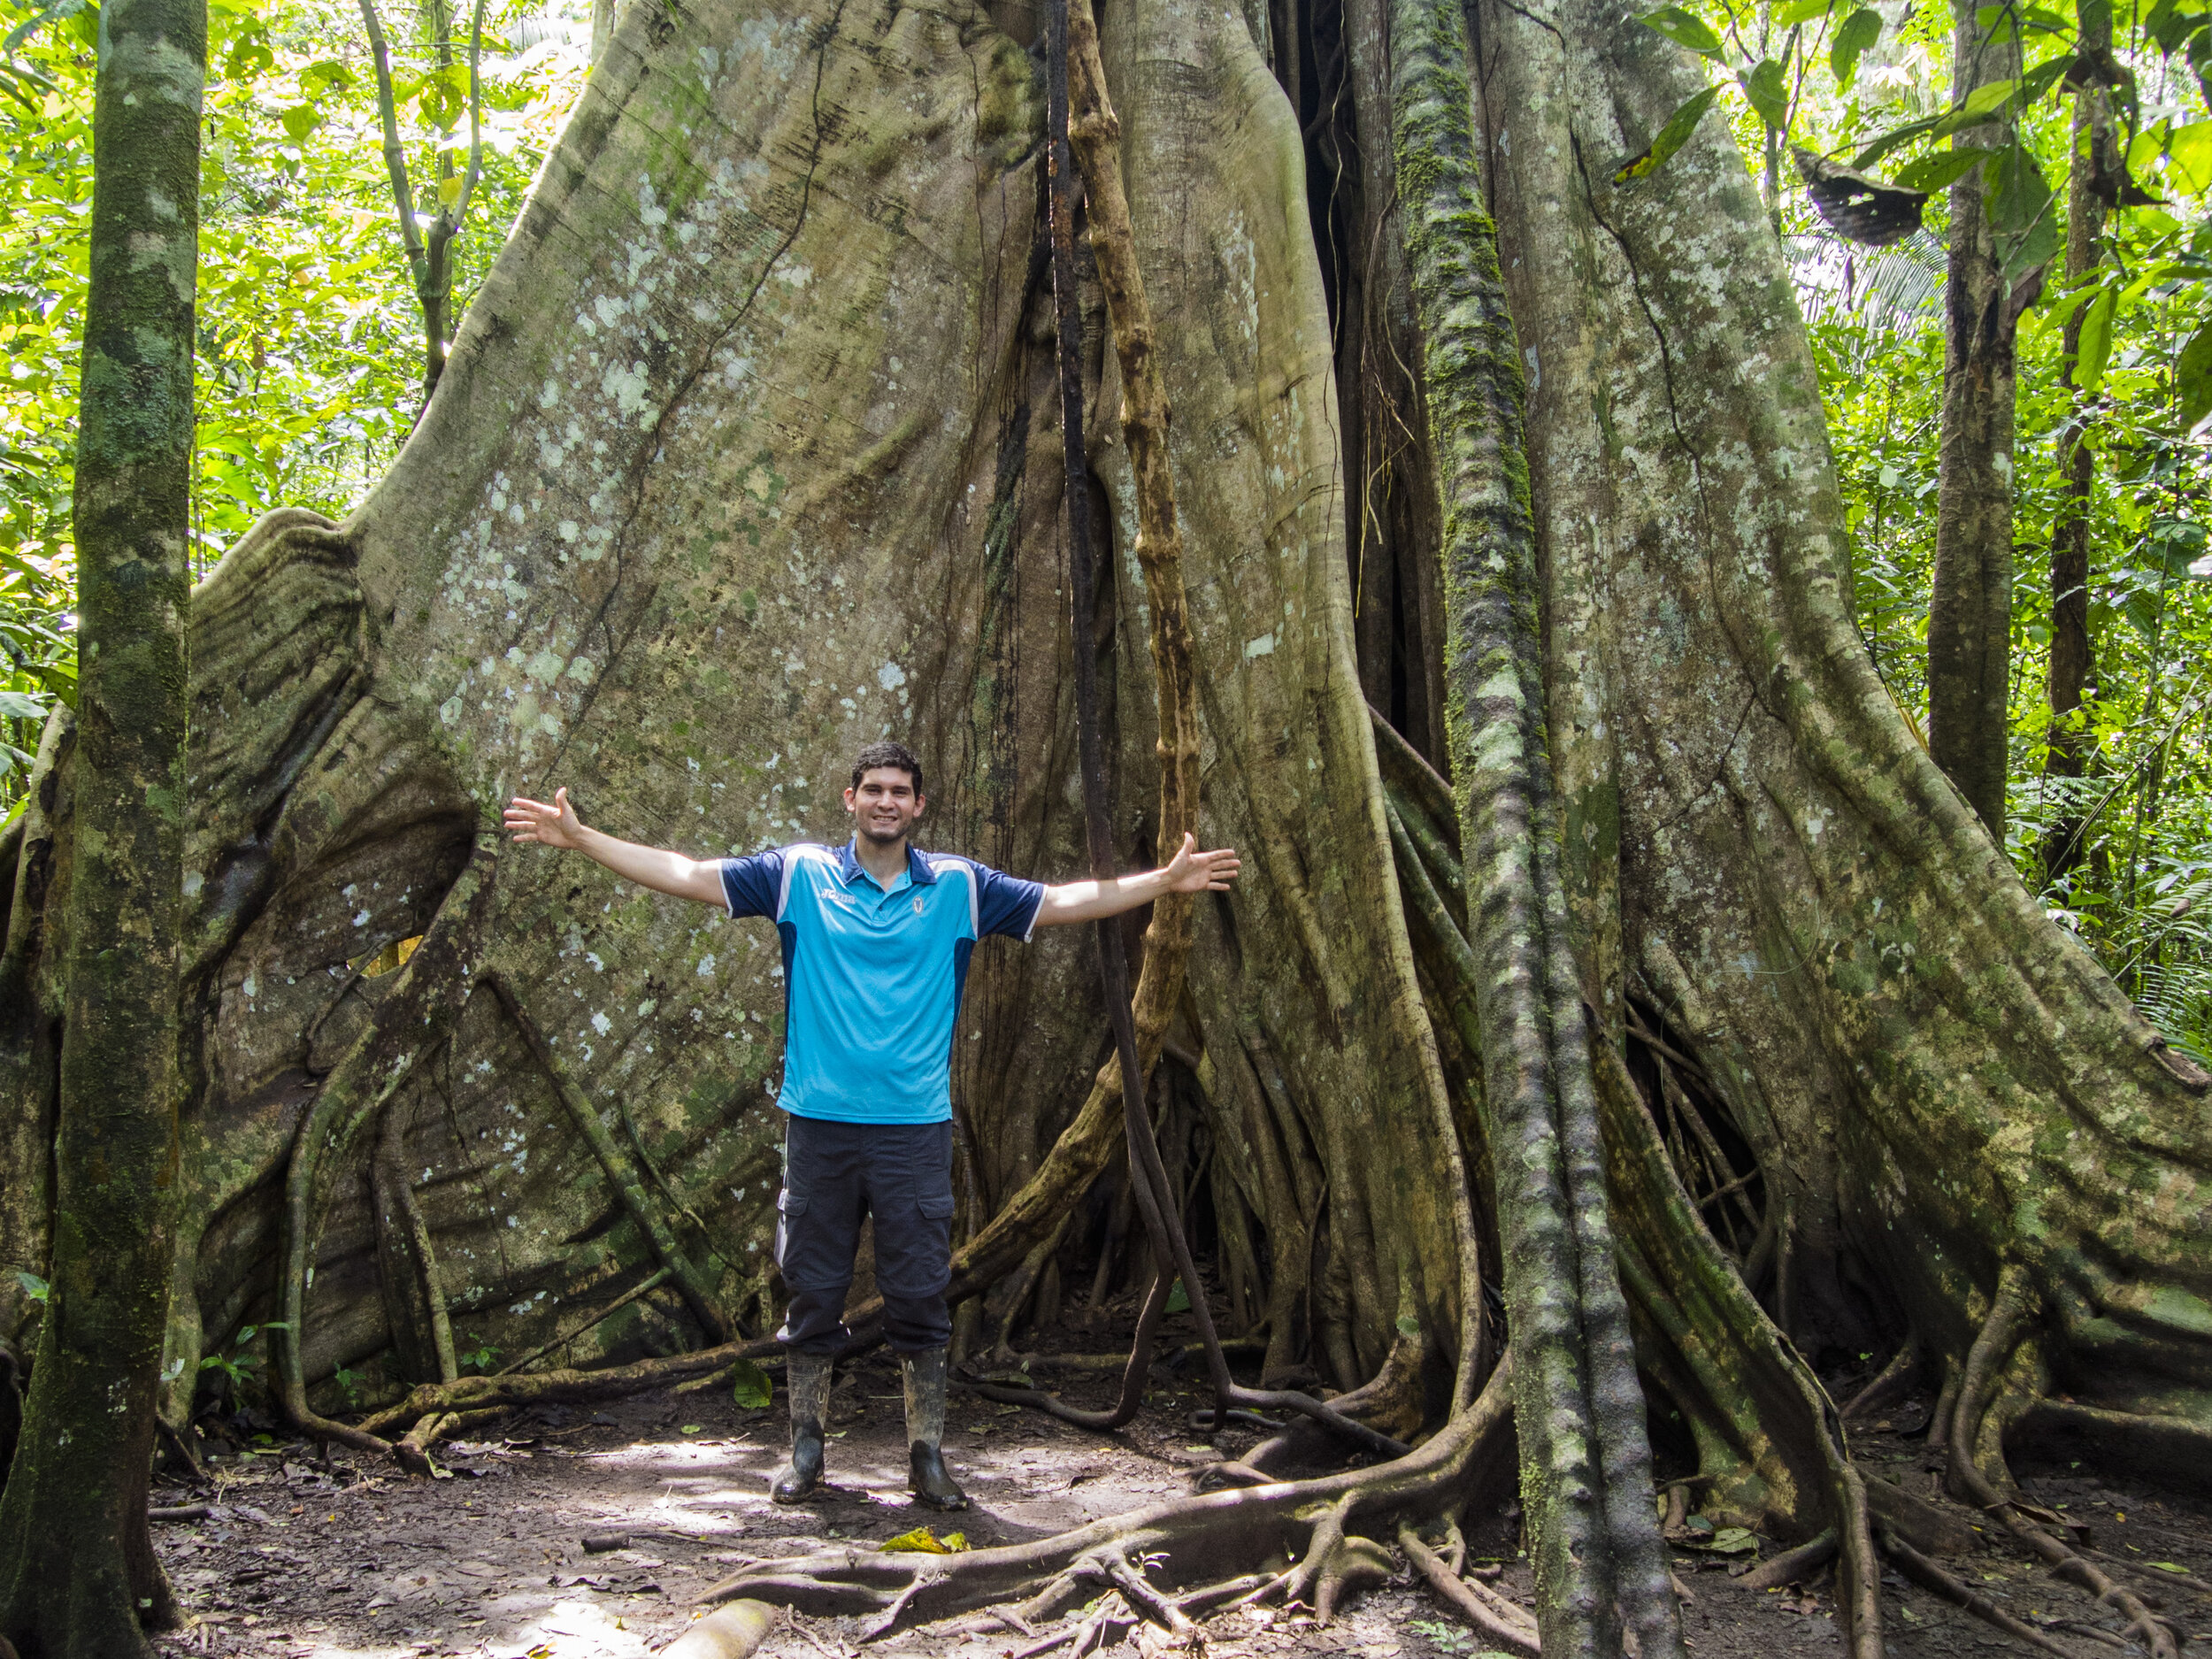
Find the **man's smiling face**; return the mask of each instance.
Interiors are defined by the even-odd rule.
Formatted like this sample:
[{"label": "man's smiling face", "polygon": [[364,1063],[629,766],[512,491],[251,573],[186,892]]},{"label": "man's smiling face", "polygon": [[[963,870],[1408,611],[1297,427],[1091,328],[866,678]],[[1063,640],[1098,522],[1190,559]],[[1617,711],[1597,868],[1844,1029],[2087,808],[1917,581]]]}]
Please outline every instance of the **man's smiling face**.
[{"label": "man's smiling face", "polygon": [[856,833],[866,841],[880,846],[892,846],[909,837],[913,825],[923,815],[925,798],[916,793],[912,777],[901,767],[880,767],[865,771],[856,787],[844,791],[844,804],[854,818]]}]

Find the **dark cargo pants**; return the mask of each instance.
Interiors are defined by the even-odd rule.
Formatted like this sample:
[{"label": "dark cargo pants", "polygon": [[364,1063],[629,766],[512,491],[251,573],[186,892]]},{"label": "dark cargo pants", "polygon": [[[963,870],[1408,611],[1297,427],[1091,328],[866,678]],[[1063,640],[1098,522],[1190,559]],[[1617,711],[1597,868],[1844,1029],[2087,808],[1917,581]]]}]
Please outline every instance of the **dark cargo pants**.
[{"label": "dark cargo pants", "polygon": [[884,1302],[887,1339],[895,1351],[914,1352],[946,1346],[951,1327],[944,1294],[949,1280],[949,1233],[954,1205],[951,1180],[952,1124],[916,1125],[853,1124],[793,1116],[787,1123],[784,1189],[780,1196],[775,1255],[791,1299],[779,1340],[793,1349],[813,1354],[835,1354],[850,1338],[842,1316],[862,1221],[872,1214],[877,1284]]}]

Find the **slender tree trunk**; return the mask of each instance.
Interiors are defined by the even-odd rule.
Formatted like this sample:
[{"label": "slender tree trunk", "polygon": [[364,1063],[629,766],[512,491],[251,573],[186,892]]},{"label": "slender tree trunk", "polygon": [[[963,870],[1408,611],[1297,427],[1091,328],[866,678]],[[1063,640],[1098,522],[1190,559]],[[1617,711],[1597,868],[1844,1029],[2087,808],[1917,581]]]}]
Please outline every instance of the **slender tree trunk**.
[{"label": "slender tree trunk", "polygon": [[0,1631],[26,1655],[111,1659],[146,1649],[140,1625],[169,1624],[175,1612],[149,1540],[146,1500],[173,1258],[173,1201],[178,1168],[177,1070],[185,749],[188,536],[200,112],[206,49],[204,0],[113,0],[103,14],[95,118],[96,176],[74,506],[81,665],[73,787],[75,815],[62,945],[66,967],[50,1289],[20,1441],[0,1504]]},{"label": "slender tree trunk", "polygon": [[[1947,346],[1939,481],[1938,529],[1928,636],[1929,744],[1931,754],[2001,845],[2005,814],[2015,403],[2015,309],[1985,204],[1986,188],[1979,168],[1953,186],[1947,306]],[[1955,0],[1955,105],[1981,86],[2015,75],[2019,50],[1979,27],[1975,0]],[[2010,141],[2008,122],[1967,128],[1953,140],[1957,147],[1997,147]]]},{"label": "slender tree trunk", "polygon": [[[2051,633],[2047,678],[2051,726],[2046,775],[2078,779],[2086,771],[2093,747],[2069,718],[2080,709],[2093,685],[2094,662],[2089,625],[2090,515],[2095,473],[2089,403],[2078,391],[2074,414],[2059,442],[2064,473],[2051,553]],[[2065,273],[2070,290],[2098,265],[2114,136],[2108,93],[2103,85],[2088,81],[2076,89],[2070,158]],[[2080,861],[2083,823],[2079,810],[2069,808],[2054,822],[2045,845],[2046,881],[2060,884]],[[2108,5],[2090,3],[2078,7],[2083,56],[2109,52],[2111,30]],[[2087,310],[2078,306],[2065,324],[2063,349],[2067,385],[2078,388],[2080,346]]]}]

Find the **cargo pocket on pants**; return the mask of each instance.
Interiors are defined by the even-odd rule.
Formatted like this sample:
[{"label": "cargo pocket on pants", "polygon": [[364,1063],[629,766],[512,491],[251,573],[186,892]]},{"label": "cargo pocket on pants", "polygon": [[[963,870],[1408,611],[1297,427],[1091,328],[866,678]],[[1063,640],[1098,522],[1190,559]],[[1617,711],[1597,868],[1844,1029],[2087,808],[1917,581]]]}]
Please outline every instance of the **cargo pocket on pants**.
[{"label": "cargo pocket on pants", "polygon": [[777,1209],[779,1213],[773,1247],[773,1259],[788,1284],[791,1277],[788,1249],[793,1221],[807,1214],[808,1198],[786,1189],[779,1193]]}]

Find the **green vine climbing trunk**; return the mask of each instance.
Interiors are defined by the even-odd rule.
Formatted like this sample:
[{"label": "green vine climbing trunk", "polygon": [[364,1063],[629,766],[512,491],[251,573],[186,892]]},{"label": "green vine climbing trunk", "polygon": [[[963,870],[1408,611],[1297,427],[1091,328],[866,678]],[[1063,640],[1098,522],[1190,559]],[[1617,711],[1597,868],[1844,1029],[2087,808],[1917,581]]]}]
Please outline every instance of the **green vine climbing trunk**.
[{"label": "green vine climbing trunk", "polygon": [[1497,264],[1495,231],[1481,203],[1467,88],[1468,55],[1455,5],[1403,0],[1389,12],[1392,109],[1400,207],[1422,335],[1431,443],[1441,490],[1450,753],[1470,881],[1465,899],[1510,1329],[1518,1346],[1515,1412],[1548,1654],[1615,1653],[1627,1628],[1647,1655],[1682,1650],[1663,1549],[1657,1534],[1641,1395],[1608,1220],[1588,1042],[1560,873],[1538,616],[1539,594],[1523,414],[1523,365]]},{"label": "green vine climbing trunk", "polygon": [[146,1508],[179,1187],[177,1060],[186,782],[187,641],[200,111],[205,59],[205,12],[199,0],[122,0],[102,12],[95,111],[96,165],[74,503],[81,671],[70,787],[73,812],[72,870],[62,915],[64,970],[48,1290],[20,1438],[0,1499],[0,1633],[33,1659],[146,1652],[142,1625],[165,1626],[176,1613],[149,1537]]}]

